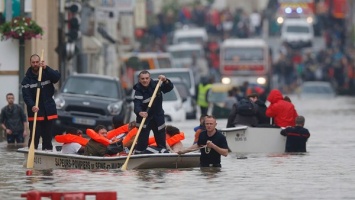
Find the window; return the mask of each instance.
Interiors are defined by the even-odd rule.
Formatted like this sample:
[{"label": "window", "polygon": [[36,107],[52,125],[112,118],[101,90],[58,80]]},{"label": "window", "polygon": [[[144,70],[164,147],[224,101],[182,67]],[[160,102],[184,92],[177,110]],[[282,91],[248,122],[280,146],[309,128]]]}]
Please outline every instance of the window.
[{"label": "window", "polygon": [[166,101],[176,101],[178,99],[176,94],[175,91],[177,90],[172,90],[169,92],[164,94],[163,92],[163,100]]},{"label": "window", "polygon": [[88,95],[89,95],[112,98],[122,98],[120,95],[120,90],[118,86],[114,81],[102,79],[97,79],[90,77],[72,77],[67,80],[67,81],[63,89],[63,93],[79,94]]},{"label": "window", "polygon": [[264,50],[261,48],[226,48],[224,51],[224,60],[229,61],[237,60],[240,61],[263,61],[264,59]]},{"label": "window", "polygon": [[168,58],[157,58],[158,64],[159,64],[159,68],[172,68],[171,65],[170,59]]},{"label": "window", "polygon": [[171,51],[171,53],[174,59],[175,58],[192,58],[192,55],[196,55],[197,58],[201,58],[203,54],[200,49],[195,49],[197,50],[187,50],[175,51]]},{"label": "window", "polygon": [[287,26],[286,32],[293,33],[310,33],[310,31],[309,27],[305,26]]}]

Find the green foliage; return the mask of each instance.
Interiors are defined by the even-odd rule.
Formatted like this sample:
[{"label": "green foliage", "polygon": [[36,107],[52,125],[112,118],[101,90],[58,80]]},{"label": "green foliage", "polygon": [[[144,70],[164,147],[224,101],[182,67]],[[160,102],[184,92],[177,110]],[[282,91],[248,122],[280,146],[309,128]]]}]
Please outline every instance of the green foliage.
[{"label": "green foliage", "polygon": [[22,17],[15,17],[17,18],[13,18],[10,22],[3,23],[0,27],[1,40],[4,40],[12,38],[15,39],[24,39],[29,40],[33,38],[40,38],[43,34],[43,29],[34,21],[30,19],[32,18]]}]

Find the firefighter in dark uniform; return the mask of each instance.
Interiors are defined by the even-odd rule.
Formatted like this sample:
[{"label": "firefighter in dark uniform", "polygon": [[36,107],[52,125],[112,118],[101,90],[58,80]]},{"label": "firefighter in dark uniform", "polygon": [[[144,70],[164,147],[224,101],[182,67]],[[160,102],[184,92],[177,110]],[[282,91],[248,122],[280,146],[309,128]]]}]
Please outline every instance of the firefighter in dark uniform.
[{"label": "firefighter in dark uniform", "polygon": [[138,76],[139,82],[133,86],[134,91],[135,89],[134,102],[134,111],[137,117],[136,120],[137,124],[136,125],[138,128],[143,118],[146,118],[145,122],[139,135],[138,141],[135,149],[135,153],[141,153],[147,148],[150,130],[153,130],[154,135],[156,143],[158,148],[166,148],[165,122],[164,111],[162,107],[163,98],[162,93],[166,93],[172,90],[174,86],[173,86],[172,82],[163,75],[159,75],[159,79],[163,82],[162,83],[151,106],[151,108],[146,112],[150,101],[155,89],[158,82],[157,80],[152,80],[148,71],[145,70],[140,72]]},{"label": "firefighter in dark uniform", "polygon": [[[40,137],[42,137],[42,150],[52,150],[52,133],[53,121],[58,118],[57,114],[56,105],[53,96],[55,91],[54,84],[60,80],[61,74],[56,70],[54,70],[48,66],[46,66],[44,61],[40,61],[40,57],[36,54],[33,54],[30,58],[31,67],[27,71],[23,80],[22,81],[22,87],[23,99],[27,106],[27,110],[30,132],[30,137],[29,141],[28,146],[30,146],[32,135],[34,119],[34,113],[37,112],[36,129],[34,141],[35,149],[39,148],[38,147]],[[40,86],[40,93],[38,107],[35,106],[37,89]],[[38,83],[39,68],[42,67],[42,78],[40,83]]]}]

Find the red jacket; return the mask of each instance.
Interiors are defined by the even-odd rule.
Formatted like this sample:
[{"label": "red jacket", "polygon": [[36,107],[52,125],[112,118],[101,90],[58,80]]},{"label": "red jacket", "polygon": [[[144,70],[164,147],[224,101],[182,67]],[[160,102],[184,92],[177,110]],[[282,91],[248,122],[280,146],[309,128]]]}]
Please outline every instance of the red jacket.
[{"label": "red jacket", "polygon": [[287,101],[283,100],[283,96],[279,90],[273,89],[270,93],[267,99],[271,104],[270,105],[267,109],[266,112],[266,116],[274,118],[274,121],[277,126],[284,127],[291,126],[295,126],[295,119],[298,115],[295,109],[293,104]]}]

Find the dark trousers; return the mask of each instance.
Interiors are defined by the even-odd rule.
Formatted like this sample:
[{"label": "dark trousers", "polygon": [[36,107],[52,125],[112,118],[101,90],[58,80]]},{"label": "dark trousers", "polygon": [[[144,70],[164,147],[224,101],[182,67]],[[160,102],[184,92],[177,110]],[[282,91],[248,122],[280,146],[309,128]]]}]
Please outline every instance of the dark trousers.
[{"label": "dark trousers", "polygon": [[[53,120],[48,120],[46,119],[42,121],[36,121],[36,125],[35,136],[34,141],[35,149],[38,149],[38,146],[39,142],[41,136],[42,138],[42,150],[51,150],[53,149],[52,140],[52,134]],[[29,124],[30,132],[30,136],[28,144],[28,146],[29,148],[31,143],[33,132],[33,121],[30,121]]]},{"label": "dark trousers", "polygon": [[154,135],[156,143],[157,143],[157,147],[164,148],[166,148],[166,141],[165,126],[159,128],[155,120],[150,120],[146,126],[142,128],[141,132],[139,135],[136,147],[135,149],[138,151],[144,151],[147,147],[149,138],[150,130],[153,130]]},{"label": "dark trousers", "polygon": [[208,109],[208,107],[204,107],[200,106],[201,111],[201,115],[207,115]]},{"label": "dark trousers", "polygon": [[14,144],[16,140],[16,143],[24,143],[24,139],[23,134],[24,130],[20,130],[20,131],[13,132],[13,133],[9,135],[10,134],[6,134],[7,138],[8,145],[9,144]]}]

